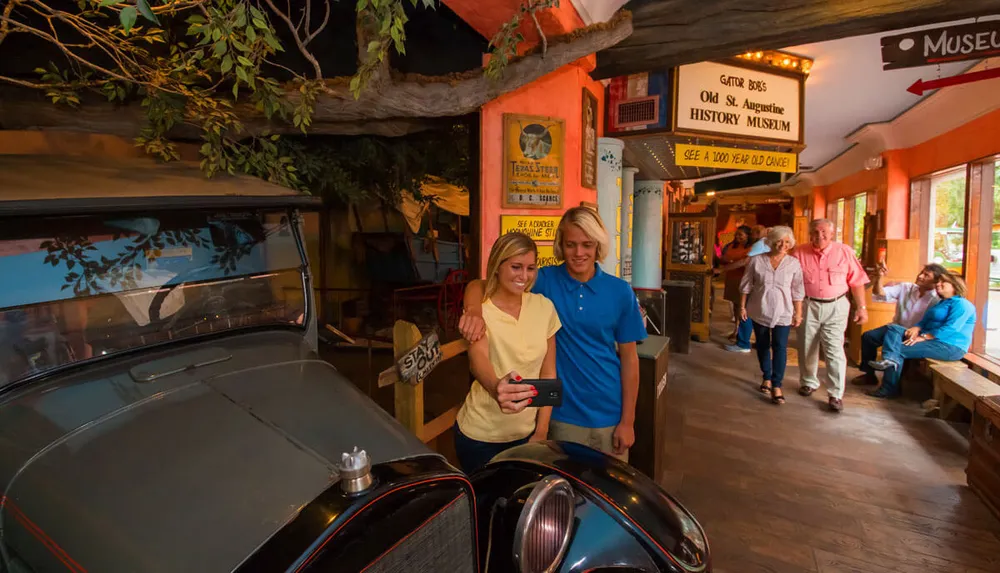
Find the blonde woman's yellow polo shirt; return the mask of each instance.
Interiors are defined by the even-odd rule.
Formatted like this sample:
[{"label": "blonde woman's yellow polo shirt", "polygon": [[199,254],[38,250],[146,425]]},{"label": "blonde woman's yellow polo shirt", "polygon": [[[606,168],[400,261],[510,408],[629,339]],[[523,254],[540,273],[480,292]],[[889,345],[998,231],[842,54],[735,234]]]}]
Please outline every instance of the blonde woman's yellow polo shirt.
[{"label": "blonde woman's yellow polo shirt", "polygon": [[[522,377],[526,379],[538,378],[546,353],[549,339],[562,327],[552,302],[539,294],[524,293],[520,315],[518,319],[500,310],[489,299],[481,306],[488,340],[490,362],[497,377],[501,377],[514,370]],[[503,443],[526,438],[534,432],[537,409],[529,407],[516,414],[506,414],[501,411],[497,402],[478,381],[474,381],[471,389],[457,415],[457,422],[462,433],[475,440],[493,443]]]}]

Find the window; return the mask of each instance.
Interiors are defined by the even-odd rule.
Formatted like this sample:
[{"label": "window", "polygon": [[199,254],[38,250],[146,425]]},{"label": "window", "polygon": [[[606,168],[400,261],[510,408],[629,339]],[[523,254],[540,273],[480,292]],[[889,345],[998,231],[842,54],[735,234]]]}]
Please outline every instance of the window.
[{"label": "window", "polygon": [[87,216],[10,220],[0,231],[0,276],[19,278],[6,284],[0,295],[0,386],[66,364],[166,341],[234,328],[264,324],[295,325],[304,321],[305,301],[300,269],[302,261],[287,213],[278,211],[205,213],[184,211],[113,217]]},{"label": "window", "polygon": [[867,193],[862,193],[853,198],[853,235],[851,238],[851,243],[856,255],[860,260],[862,256],[864,245],[865,218],[867,214]]},{"label": "window", "polygon": [[1000,162],[994,162],[993,167],[993,190],[992,223],[989,257],[989,289],[986,310],[978,309],[979,312],[986,312],[986,336],[985,353],[996,359],[1000,359]]},{"label": "window", "polygon": [[930,181],[930,190],[928,232],[928,260],[942,265],[949,270],[958,274],[964,274],[964,256],[966,211],[967,199],[966,168],[959,169],[934,175]]},{"label": "window", "polygon": [[864,223],[868,205],[867,193],[861,193],[854,196],[838,200],[828,206],[827,217],[835,224],[835,240],[852,247],[859,259],[862,255],[864,244]]},{"label": "window", "polygon": [[844,229],[846,220],[845,213],[845,200],[842,199],[836,202],[835,220],[836,236],[835,240],[839,242],[844,242]]}]

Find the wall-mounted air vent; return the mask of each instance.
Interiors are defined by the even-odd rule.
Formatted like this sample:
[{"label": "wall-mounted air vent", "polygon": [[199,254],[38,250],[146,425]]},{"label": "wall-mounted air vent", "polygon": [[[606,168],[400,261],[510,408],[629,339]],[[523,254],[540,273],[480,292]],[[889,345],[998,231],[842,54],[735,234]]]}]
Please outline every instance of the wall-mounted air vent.
[{"label": "wall-mounted air vent", "polygon": [[622,101],[617,104],[617,123],[615,127],[619,128],[644,126],[657,124],[659,120],[659,96],[646,96],[648,97],[632,98]]}]

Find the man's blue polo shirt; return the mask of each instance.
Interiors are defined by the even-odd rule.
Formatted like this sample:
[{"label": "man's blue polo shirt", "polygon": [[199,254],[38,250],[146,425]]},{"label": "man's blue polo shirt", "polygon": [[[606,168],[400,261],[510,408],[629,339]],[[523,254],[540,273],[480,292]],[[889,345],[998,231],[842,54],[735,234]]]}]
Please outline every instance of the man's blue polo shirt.
[{"label": "man's blue polo shirt", "polygon": [[762,254],[769,253],[771,249],[764,238],[758,240],[753,244],[748,252],[747,256],[750,257]]},{"label": "man's blue polo shirt", "polygon": [[621,363],[615,345],[643,340],[647,335],[636,296],[630,285],[621,279],[605,273],[596,265],[596,275],[584,284],[571,277],[564,265],[540,268],[532,292],[544,295],[553,302],[562,325],[556,336],[557,348],[557,372],[563,383],[563,406],[553,409],[552,419],[581,427],[600,428],[615,426],[620,422],[622,405]]}]

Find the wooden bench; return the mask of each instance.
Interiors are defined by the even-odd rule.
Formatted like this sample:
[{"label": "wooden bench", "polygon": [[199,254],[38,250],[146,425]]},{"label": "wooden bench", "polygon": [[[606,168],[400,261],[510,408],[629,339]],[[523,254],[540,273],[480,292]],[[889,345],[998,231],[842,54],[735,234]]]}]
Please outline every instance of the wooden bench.
[{"label": "wooden bench", "polygon": [[961,405],[970,411],[974,410],[976,399],[985,396],[1000,396],[1000,386],[970,369],[964,362],[949,362],[927,359],[932,376],[934,388],[933,404],[925,404],[925,409],[929,415],[936,409],[941,419],[948,419],[957,405]]}]

